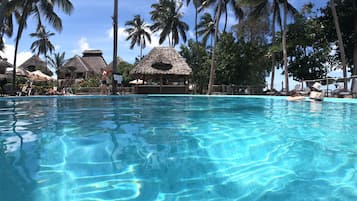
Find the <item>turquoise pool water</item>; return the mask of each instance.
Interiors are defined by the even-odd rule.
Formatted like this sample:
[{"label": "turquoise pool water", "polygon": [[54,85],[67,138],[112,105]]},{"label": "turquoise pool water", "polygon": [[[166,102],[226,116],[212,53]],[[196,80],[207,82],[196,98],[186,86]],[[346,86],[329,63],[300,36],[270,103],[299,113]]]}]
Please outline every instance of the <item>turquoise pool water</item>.
[{"label": "turquoise pool water", "polygon": [[276,201],[282,200],[297,201],[353,201],[357,200],[357,104],[328,101],[321,103],[299,102],[289,102],[281,98],[181,96],[135,96],[103,97],[67,97],[0,99],[0,201],[107,201],[111,200],[160,201]]}]

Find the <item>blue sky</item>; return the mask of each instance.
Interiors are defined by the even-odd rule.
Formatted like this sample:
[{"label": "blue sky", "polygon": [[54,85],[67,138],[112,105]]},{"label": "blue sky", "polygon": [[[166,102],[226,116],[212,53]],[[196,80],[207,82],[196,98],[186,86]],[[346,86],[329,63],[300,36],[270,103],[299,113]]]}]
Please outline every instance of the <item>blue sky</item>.
[{"label": "blue sky", "polygon": [[[103,51],[103,55],[108,64],[112,59],[112,43],[113,33],[111,16],[113,15],[113,0],[104,0],[100,1],[94,0],[72,0],[74,7],[74,12],[69,16],[60,13],[63,23],[64,30],[59,34],[49,27],[48,29],[57,35],[50,38],[56,48],[56,52],[66,52],[66,58],[70,58],[76,55],[81,55],[84,49],[99,49]],[[130,42],[124,40],[128,35],[124,32],[125,26],[125,22],[132,19],[134,15],[139,14],[143,17],[148,24],[152,24],[149,13],[152,10],[150,6],[158,0],[119,0],[119,31],[118,56],[132,64],[140,52],[139,48],[129,49]],[[20,44],[18,56],[18,64],[22,63],[32,55],[30,48],[31,43],[35,40],[28,35],[35,31],[34,22],[30,21],[28,26],[23,35]],[[187,34],[189,38],[194,37],[194,10],[192,4],[188,7],[184,6],[183,11],[185,14],[183,20],[190,25],[190,30]],[[5,38],[6,45],[6,49],[4,53],[0,52],[1,57],[7,57],[12,64],[14,52],[14,37],[10,38]],[[158,41],[158,34],[152,35],[152,44],[147,44],[144,54],[151,50],[154,46],[159,46]],[[290,2],[295,5],[298,9],[304,4],[310,2],[310,0],[291,0]],[[318,6],[325,6],[327,0],[312,1]],[[234,24],[234,17],[230,17],[229,23]],[[163,46],[168,45],[165,42]]]}]

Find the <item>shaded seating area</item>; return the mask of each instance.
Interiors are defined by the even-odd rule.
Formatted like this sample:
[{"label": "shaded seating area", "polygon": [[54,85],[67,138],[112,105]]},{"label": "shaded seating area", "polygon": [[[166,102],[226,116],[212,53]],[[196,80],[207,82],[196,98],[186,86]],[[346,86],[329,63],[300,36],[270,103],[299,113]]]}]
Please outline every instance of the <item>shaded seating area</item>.
[{"label": "shaded seating area", "polygon": [[142,94],[184,94],[189,92],[189,76],[191,75],[192,71],[182,56],[176,52],[175,48],[165,47],[156,47],[151,50],[149,54],[145,57],[131,70],[130,74],[134,76],[138,80],[142,80],[141,84],[135,84],[135,93]]},{"label": "shaded seating area", "polygon": [[347,98],[357,98],[357,75],[352,75],[354,76],[348,77],[346,79],[349,83],[350,81],[350,88],[347,87],[347,90],[343,85],[345,79],[343,78],[338,78],[328,77],[321,79],[310,80],[306,80],[302,81],[302,83],[306,83],[307,88],[311,87],[313,83],[318,82],[322,85],[325,86],[324,92],[325,97]]}]

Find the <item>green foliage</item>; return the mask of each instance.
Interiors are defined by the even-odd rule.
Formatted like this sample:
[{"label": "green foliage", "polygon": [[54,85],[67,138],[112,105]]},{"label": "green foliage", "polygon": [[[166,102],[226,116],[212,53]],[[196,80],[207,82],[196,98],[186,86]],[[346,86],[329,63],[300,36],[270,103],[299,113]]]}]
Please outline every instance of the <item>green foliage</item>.
[{"label": "green foliage", "polygon": [[[354,20],[354,16],[357,11],[354,7],[352,2],[356,0],[335,0],[335,3],[338,16],[344,45],[347,59],[348,66],[352,66],[353,60],[354,42],[357,41],[357,34],[354,30],[357,25],[357,21]],[[329,43],[336,43],[337,39],[336,31],[334,23],[333,18],[329,4],[327,2],[326,7],[321,9],[321,14],[316,20],[322,23],[323,28],[323,32]],[[355,1],[355,6],[357,4]]]},{"label": "green foliage", "polygon": [[204,90],[207,88],[209,76],[210,58],[210,56],[206,50],[203,44],[197,43],[192,40],[189,40],[188,45],[188,46],[181,45],[181,49],[180,53],[185,59],[188,64],[192,69],[192,82],[196,87],[197,92],[200,93],[204,93]]},{"label": "green foliage", "polygon": [[289,74],[293,76],[293,79],[298,80],[308,80],[321,78],[325,77],[327,72],[325,64],[327,61],[330,50],[321,22],[314,18],[309,18],[301,16],[302,17],[297,18],[295,23],[289,25],[289,31],[287,36],[288,46],[288,51],[290,56],[289,69]]},{"label": "green foliage", "polygon": [[100,81],[99,77],[95,76],[92,77],[88,79],[84,80],[78,84],[80,88],[81,87],[96,87],[100,86]]},{"label": "green foliage", "polygon": [[124,86],[129,84],[127,83],[135,78],[133,78],[131,77],[130,72],[133,68],[135,66],[131,64],[124,61],[123,61],[119,63],[117,68],[117,72],[123,76],[123,81],[122,83]]},{"label": "green foliage", "polygon": [[234,37],[233,37],[232,33],[226,33],[222,34],[221,38],[217,46],[217,58],[216,65],[217,63],[216,74],[216,84],[225,84],[248,85],[265,85],[265,75],[266,71],[270,68],[269,63],[268,57],[264,56],[267,54],[268,46],[259,44],[256,42],[245,42],[244,40],[240,40],[236,42]]}]

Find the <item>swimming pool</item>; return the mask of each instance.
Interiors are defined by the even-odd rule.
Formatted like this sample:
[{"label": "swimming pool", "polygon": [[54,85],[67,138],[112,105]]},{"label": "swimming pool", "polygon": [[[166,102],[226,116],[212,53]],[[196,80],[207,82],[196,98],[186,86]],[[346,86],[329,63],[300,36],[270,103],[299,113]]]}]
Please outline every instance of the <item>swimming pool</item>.
[{"label": "swimming pool", "polygon": [[[0,200],[5,201],[19,200],[23,201],[124,200],[156,201],[171,200],[226,201],[328,200],[357,201],[357,103],[326,101],[322,103],[298,102],[289,102],[282,98],[260,97],[159,96],[98,96],[87,97],[0,98]],[[20,144],[20,135],[24,143]]]}]

